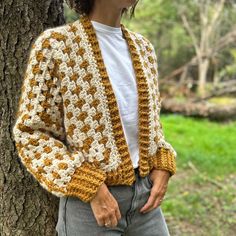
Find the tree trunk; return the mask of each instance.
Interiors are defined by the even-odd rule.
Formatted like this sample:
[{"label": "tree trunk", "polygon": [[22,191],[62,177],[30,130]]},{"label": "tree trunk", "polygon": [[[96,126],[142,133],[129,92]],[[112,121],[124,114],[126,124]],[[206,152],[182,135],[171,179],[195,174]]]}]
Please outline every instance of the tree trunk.
[{"label": "tree trunk", "polygon": [[7,235],[22,236],[26,235],[49,236],[55,235],[55,225],[57,220],[58,198],[47,192],[40,186],[26,170],[16,153],[12,133],[12,128],[15,121],[15,114],[18,104],[19,95],[28,56],[32,41],[36,37],[46,28],[57,26],[65,23],[63,12],[63,0],[43,0],[39,1],[21,0],[17,1],[9,0],[2,0],[0,4],[0,43],[1,47],[0,54],[0,151],[0,235],[3,236]]},{"label": "tree trunk", "polygon": [[201,96],[199,97],[204,97],[206,93],[206,88],[207,74],[209,66],[209,59],[207,58],[205,59],[201,59],[199,60],[198,69],[199,76],[198,85],[198,94]]}]

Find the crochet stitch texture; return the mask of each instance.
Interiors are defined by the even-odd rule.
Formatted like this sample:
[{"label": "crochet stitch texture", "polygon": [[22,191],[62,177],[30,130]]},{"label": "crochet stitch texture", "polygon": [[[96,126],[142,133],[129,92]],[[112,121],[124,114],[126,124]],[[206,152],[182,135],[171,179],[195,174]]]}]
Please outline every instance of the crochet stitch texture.
[{"label": "crochet stitch texture", "polygon": [[[18,108],[16,121],[13,127],[13,132],[15,143],[20,159],[27,169],[44,189],[59,197],[64,196],[73,196],[78,197],[85,202],[91,201],[95,195],[100,185],[104,182],[108,185],[131,185],[135,180],[135,175],[123,129],[115,95],[107,73],[99,46],[95,31],[88,17],[84,15],[75,21],[61,26],[46,29],[37,37],[32,46],[30,53],[22,87]],[[154,48],[150,41],[140,34],[130,30],[121,24],[123,34],[128,44],[136,76],[137,83],[139,107],[139,172],[142,177],[148,175],[152,168],[167,170],[172,175],[176,173],[176,152],[171,145],[165,140],[160,119],[161,100],[158,85],[158,65]]]}]

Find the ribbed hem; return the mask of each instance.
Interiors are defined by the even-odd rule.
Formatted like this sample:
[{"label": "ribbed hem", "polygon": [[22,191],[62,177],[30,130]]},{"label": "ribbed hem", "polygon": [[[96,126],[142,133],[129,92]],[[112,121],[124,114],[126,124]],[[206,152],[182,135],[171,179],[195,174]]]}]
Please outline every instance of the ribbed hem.
[{"label": "ribbed hem", "polygon": [[102,170],[100,169],[92,163],[84,162],[80,167],[76,168],[76,169],[71,179],[67,186],[67,191],[66,195],[70,196],[74,196],[79,198],[83,201],[86,202],[90,202],[95,196],[99,188],[105,181],[106,177],[106,173]]},{"label": "ribbed hem", "polygon": [[175,156],[171,153],[169,149],[167,149],[160,147],[162,148],[159,148],[155,156],[152,157],[153,165],[154,168],[157,169],[165,170],[169,171],[171,176],[175,174],[176,172],[176,163]]}]

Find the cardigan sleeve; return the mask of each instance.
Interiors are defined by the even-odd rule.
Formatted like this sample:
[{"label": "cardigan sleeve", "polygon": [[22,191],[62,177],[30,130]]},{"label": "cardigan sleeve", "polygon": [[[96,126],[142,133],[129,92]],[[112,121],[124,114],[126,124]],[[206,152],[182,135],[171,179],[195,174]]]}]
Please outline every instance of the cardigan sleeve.
[{"label": "cardigan sleeve", "polygon": [[[157,56],[154,47],[150,41],[146,39],[146,41],[149,45],[150,49],[150,54],[148,58],[151,64],[151,70],[153,70],[155,75],[155,86],[158,97],[157,106],[157,110],[158,112],[157,117],[159,125],[159,131],[158,129],[159,136],[157,141],[157,145],[158,147],[157,152],[153,159],[153,164],[155,169],[160,169],[169,171],[170,175],[171,176],[175,174],[176,172],[176,160],[177,154],[175,150],[170,143],[166,141],[164,134],[162,123],[160,119],[161,103],[161,99],[158,81],[159,80],[158,75],[158,67]],[[152,59],[149,58],[151,57]]]},{"label": "cardigan sleeve", "polygon": [[18,155],[22,163],[43,188],[55,195],[59,197],[64,196],[74,196],[79,198],[85,202],[91,201],[96,194],[99,187],[106,179],[106,173],[100,169],[98,163],[84,161],[83,156],[80,151],[70,151],[65,141],[65,132],[63,124],[63,112],[62,97],[60,93],[60,81],[57,76],[55,62],[53,58],[56,42],[51,35],[49,28],[39,35],[36,39],[31,48],[21,90],[21,95],[19,100],[15,123],[13,129],[14,140]]}]

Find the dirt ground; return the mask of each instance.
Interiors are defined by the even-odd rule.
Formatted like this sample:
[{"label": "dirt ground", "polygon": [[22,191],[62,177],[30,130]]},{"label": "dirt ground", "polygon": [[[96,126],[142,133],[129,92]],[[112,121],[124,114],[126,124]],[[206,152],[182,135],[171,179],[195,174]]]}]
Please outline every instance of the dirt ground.
[{"label": "dirt ground", "polygon": [[171,236],[230,236],[236,235],[236,175],[225,176],[224,178],[214,179],[209,178],[191,169],[177,173],[170,182],[168,191],[166,194],[166,199],[162,206]]}]

